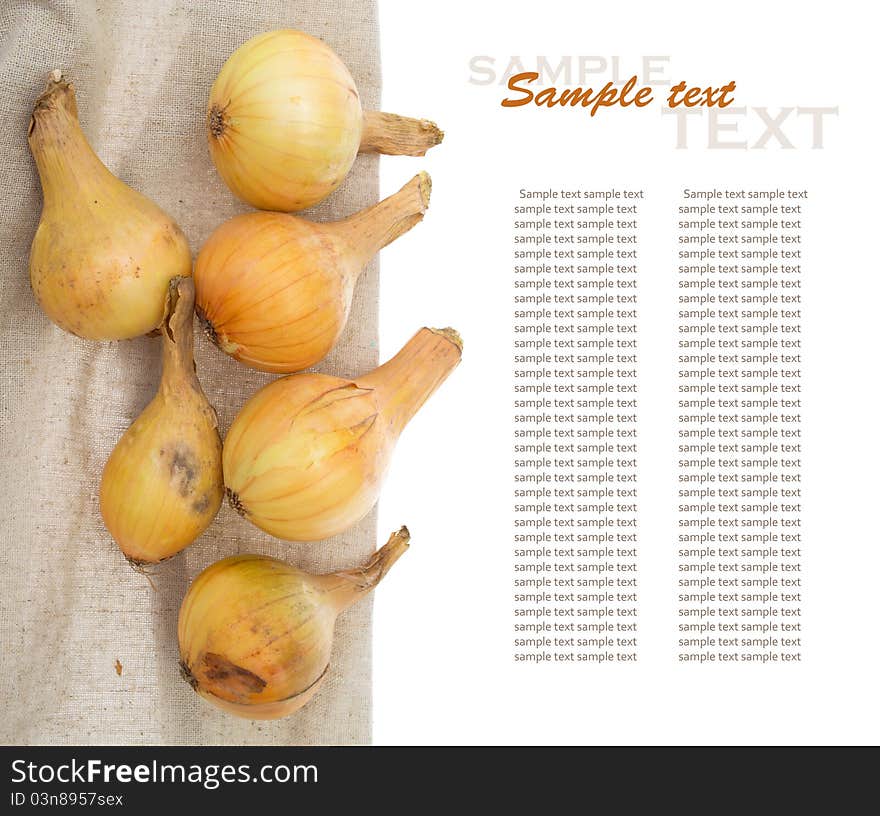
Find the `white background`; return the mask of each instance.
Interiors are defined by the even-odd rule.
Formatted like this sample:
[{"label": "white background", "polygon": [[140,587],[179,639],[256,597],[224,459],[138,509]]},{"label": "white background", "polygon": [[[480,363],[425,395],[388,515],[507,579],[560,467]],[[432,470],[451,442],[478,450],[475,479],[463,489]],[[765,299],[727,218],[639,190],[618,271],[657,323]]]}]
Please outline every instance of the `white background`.
[{"label": "white background", "polygon": [[[434,192],[426,221],[382,254],[381,357],[391,356],[420,325],[457,327],[465,341],[464,362],[403,433],[380,504],[380,537],[406,522],[414,535],[411,550],[375,594],[374,733],[376,744],[859,743],[878,739],[877,585],[880,563],[876,517],[878,479],[877,382],[877,184],[874,26],[860,16],[862,4],[744,3],[735,4],[433,3],[380,1],[385,110],[435,119],[448,135],[425,159],[383,158],[382,194],[394,192],[421,167],[433,174]],[[809,187],[805,242],[805,662],[801,665],[680,666],[676,664],[675,423],[675,207],[683,186],[708,186]],[[640,255],[640,662],[637,666],[515,665],[512,660],[511,415],[512,210],[520,187],[608,187],[645,187]],[[660,99],[647,109],[605,110],[592,120],[581,109],[500,108],[504,87],[468,84],[470,58],[493,54],[502,72],[508,57],[546,55],[620,55],[622,78],[639,72],[642,55],[669,55],[668,79],[719,85],[735,78],[737,106],[840,105],[840,116],[826,123],[826,150],[811,150],[807,118],[786,129],[797,150],[705,150],[705,123],[692,125],[693,148],[675,151],[675,121],[660,114]],[[762,131],[761,122],[749,117],[745,130],[751,144]]]}]

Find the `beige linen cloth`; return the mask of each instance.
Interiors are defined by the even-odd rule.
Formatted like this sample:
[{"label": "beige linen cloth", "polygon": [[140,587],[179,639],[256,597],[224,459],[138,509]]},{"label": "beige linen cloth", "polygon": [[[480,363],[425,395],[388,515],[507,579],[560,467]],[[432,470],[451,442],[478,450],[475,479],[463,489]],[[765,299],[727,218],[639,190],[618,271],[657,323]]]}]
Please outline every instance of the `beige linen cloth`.
[{"label": "beige linen cloth", "polygon": [[[29,288],[28,254],[41,206],[41,188],[25,141],[30,110],[51,69],[60,68],[75,85],[82,126],[94,149],[112,172],[159,204],[180,223],[195,253],[216,225],[247,208],[228,191],[211,164],[203,129],[209,87],[227,56],[251,35],[282,27],[298,28],[324,39],[349,65],[366,108],[378,108],[380,83],[375,3],[349,0],[0,0],[0,140],[3,180],[0,196],[0,452],[2,456],[0,537],[0,742],[7,744],[362,744],[371,741],[371,607],[368,599],[339,618],[330,676],[314,700],[298,713],[281,721],[251,722],[224,715],[200,699],[179,676],[176,623],[179,604],[191,579],[204,567],[222,557],[247,551],[282,557],[309,569],[324,571],[360,563],[376,546],[373,515],[348,533],[319,544],[287,544],[263,534],[224,505],[211,528],[185,552],[155,570],[155,589],[128,566],[101,522],[97,497],[101,470],[115,442],[153,396],[160,376],[160,344],[155,337],[109,344],[83,341],[56,328],[40,311]],[[320,369],[346,376],[370,370],[377,363],[378,266],[374,263],[359,281],[346,333]],[[199,377],[225,431],[246,399],[271,377],[236,364],[199,336],[196,349]],[[317,219],[337,219],[376,201],[378,160],[360,156],[344,185],[312,213]]]}]

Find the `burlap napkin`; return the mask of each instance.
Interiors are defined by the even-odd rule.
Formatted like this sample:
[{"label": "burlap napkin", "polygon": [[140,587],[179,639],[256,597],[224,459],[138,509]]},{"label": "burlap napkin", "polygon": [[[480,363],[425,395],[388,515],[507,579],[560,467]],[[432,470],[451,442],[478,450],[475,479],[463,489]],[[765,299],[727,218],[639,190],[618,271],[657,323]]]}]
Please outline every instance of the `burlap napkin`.
[{"label": "burlap napkin", "polygon": [[[25,141],[30,109],[50,69],[59,68],[75,83],[83,129],[99,156],[116,175],[157,202],[180,223],[195,252],[218,223],[248,208],[234,199],[211,165],[204,134],[205,103],[214,76],[233,49],[256,33],[282,27],[299,28],[324,39],[339,53],[354,75],[365,107],[378,107],[380,82],[376,9],[370,0],[225,0],[219,3],[202,0],[30,0],[0,5],[0,138],[4,178],[0,195],[0,452],[2,456],[0,535],[0,685],[3,697],[0,742],[15,744],[340,744],[369,742],[371,713],[370,604],[364,601],[339,619],[331,675],[313,702],[288,720],[261,723],[239,720],[218,712],[195,695],[177,673],[176,620],[179,603],[191,579],[206,565],[226,555],[249,550],[286,558],[304,567],[325,570],[359,563],[376,545],[373,515],[347,534],[319,544],[286,544],[261,533],[225,506],[207,533],[181,555],[156,570],[155,590],[129,567],[101,523],[97,495],[100,473],[113,444],[153,396],[160,372],[159,340],[146,338],[118,343],[83,342],[55,327],[40,311],[29,288],[27,255],[41,207],[40,185]],[[378,266],[374,262],[358,283],[349,325],[339,346],[320,369],[347,376],[368,370],[377,363]],[[199,376],[225,431],[244,401],[269,378],[228,359],[200,337],[196,349]],[[342,217],[377,200],[377,159],[360,157],[343,187],[312,214],[322,220]]]}]

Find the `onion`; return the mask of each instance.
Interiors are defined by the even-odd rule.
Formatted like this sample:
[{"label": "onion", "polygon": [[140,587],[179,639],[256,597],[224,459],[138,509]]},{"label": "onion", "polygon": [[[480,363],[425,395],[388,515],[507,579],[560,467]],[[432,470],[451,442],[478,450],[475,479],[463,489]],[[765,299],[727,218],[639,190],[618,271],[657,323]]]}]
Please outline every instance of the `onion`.
[{"label": "onion", "polygon": [[285,540],[316,541],[342,532],[361,519],[375,504],[396,441],[405,426],[460,361],[462,344],[454,329],[422,329],[388,362],[362,377],[348,379],[313,373],[294,375],[277,380],[258,391],[244,406],[227,433],[223,458],[224,477],[231,506],[262,530]]},{"label": "onion", "polygon": [[194,286],[191,278],[176,278],[170,283],[162,326],[163,360],[162,378],[156,396],[116,444],[104,468],[100,488],[100,510],[106,526],[122,551],[133,565],[155,563],[171,557],[194,541],[210,524],[222,503],[223,489],[220,439],[216,414],[200,387],[193,360],[193,318]]},{"label": "onion", "polygon": [[238,555],[216,562],[195,578],[183,601],[177,622],[182,674],[202,697],[220,709],[247,719],[274,719],[289,715],[311,699],[328,675],[335,622],[338,615],[373,590],[408,546],[410,534],[404,526],[361,568],[322,575],[313,575],[275,559],[253,555]]},{"label": "onion", "polygon": [[389,114],[362,111],[359,95],[349,71],[332,49],[320,40],[302,32],[286,29],[255,36],[237,49],[224,64],[211,90],[207,118],[208,146],[217,170],[234,194],[260,210],[295,211],[315,205],[335,190],[346,177],[359,151],[421,156],[444,136],[433,123]]},{"label": "onion", "polygon": [[194,273],[197,290],[197,311],[208,335],[220,349],[255,369],[279,373],[290,373],[310,367],[322,359],[336,343],[348,317],[354,286],[367,261],[379,250],[421,221],[429,203],[430,177],[422,172],[391,197],[345,220],[334,223],[318,223],[284,213],[256,212],[238,216],[221,225],[208,239],[198,256]]},{"label": "onion", "polygon": [[31,247],[30,274],[32,289],[43,311],[58,326],[80,337],[99,340],[116,340],[137,337],[153,330],[160,324],[170,279],[191,274],[191,258],[186,239],[177,224],[155,204],[113,176],[93,152],[80,128],[73,86],[57,70],[51,74],[46,90],[35,102],[27,140],[37,167],[43,191],[43,210]]}]

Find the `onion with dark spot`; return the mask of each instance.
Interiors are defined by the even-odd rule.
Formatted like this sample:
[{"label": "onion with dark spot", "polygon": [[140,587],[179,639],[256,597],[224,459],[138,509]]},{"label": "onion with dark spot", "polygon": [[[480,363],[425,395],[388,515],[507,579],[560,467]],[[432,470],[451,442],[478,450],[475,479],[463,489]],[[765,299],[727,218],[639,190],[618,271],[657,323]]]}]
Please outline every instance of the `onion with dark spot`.
[{"label": "onion with dark spot", "polygon": [[163,372],[157,395],[118,442],[105,465],[100,488],[100,507],[105,524],[122,551],[132,563],[139,565],[159,562],[174,555],[192,542],[208,527],[222,503],[223,487],[221,458],[222,446],[215,413],[202,390],[195,371],[193,356],[193,326],[194,286],[191,278],[174,278],[169,285],[161,330],[163,347]]},{"label": "onion with dark spot", "polygon": [[327,676],[331,657],[335,622],[338,615],[370,592],[408,547],[409,531],[403,526],[363,567],[317,576],[275,559],[256,555],[236,555],[214,563],[195,578],[183,601],[177,622],[182,675],[202,697],[220,709],[247,719],[274,719],[288,715],[305,705],[316,693]]}]

